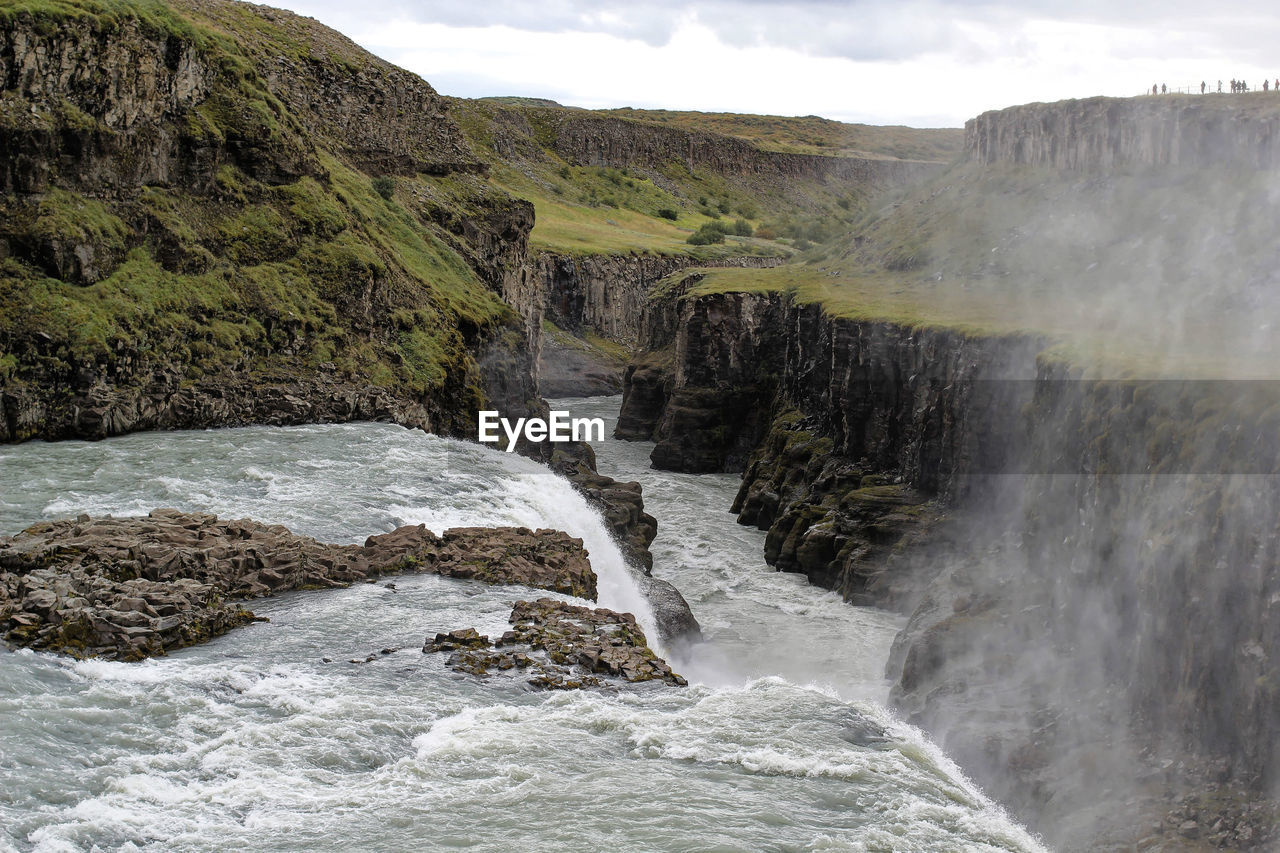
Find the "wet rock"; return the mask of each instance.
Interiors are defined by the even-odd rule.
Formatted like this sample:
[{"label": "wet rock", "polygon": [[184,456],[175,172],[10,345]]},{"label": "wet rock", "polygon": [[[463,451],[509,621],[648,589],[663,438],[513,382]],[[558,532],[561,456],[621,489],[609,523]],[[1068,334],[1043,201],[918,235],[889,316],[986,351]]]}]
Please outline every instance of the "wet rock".
[{"label": "wet rock", "polygon": [[546,530],[532,531],[527,528],[454,528],[437,537],[423,526],[403,527],[387,534],[369,537],[364,546],[374,566],[431,572],[451,577],[471,578],[494,584],[523,584],[594,600],[597,594],[596,577],[580,540],[558,531]]},{"label": "wet rock", "polygon": [[422,649],[424,653],[440,651],[452,651],[460,649],[487,648],[491,645],[488,637],[481,635],[473,627],[464,629],[459,629],[446,633],[437,633],[434,639],[427,642]]},{"label": "wet rock", "polygon": [[582,607],[547,598],[516,602],[509,619],[514,628],[492,644],[472,627],[438,635],[424,645],[423,652],[454,651],[447,664],[456,671],[483,676],[494,671],[525,670],[528,684],[541,689],[572,689],[600,686],[611,680],[629,682],[660,681],[677,687],[688,683],[650,650],[643,632],[632,615],[601,608]]},{"label": "wet rock", "polygon": [[332,545],[291,533],[286,527],[245,520],[224,521],[211,514],[157,509],[144,518],[88,518],[38,523],[14,537],[0,537],[0,628],[9,644],[72,654],[134,660],[210,639],[257,618],[241,604],[244,600],[288,590],[338,587],[392,573],[427,572],[500,584],[517,583],[594,599],[597,580],[579,540],[557,531],[516,528],[458,528],[437,536],[423,526],[407,527],[367,539],[364,545]]}]

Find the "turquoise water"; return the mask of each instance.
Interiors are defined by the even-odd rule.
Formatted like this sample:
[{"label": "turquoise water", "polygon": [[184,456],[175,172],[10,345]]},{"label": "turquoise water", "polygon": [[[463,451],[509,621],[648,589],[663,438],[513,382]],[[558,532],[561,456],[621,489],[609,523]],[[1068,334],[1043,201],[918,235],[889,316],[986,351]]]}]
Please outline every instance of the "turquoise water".
[{"label": "turquoise water", "polygon": [[[883,708],[882,662],[898,622],[891,614],[849,607],[796,577],[772,573],[760,558],[761,533],[736,526],[727,511],[735,477],[674,475],[646,470],[648,446],[606,441],[597,446],[602,471],[644,481],[647,507],[661,521],[654,570],[684,590],[710,641],[672,662],[694,683],[685,690],[645,684],[636,689],[557,693],[530,692],[513,676],[482,681],[448,671],[441,656],[419,652],[426,634],[472,624],[483,632],[500,631],[514,599],[546,592],[427,576],[254,601],[253,610],[272,619],[164,658],[136,664],[70,660],[26,651],[0,654],[0,850],[537,850],[560,851],[1041,850],[1037,842],[979,793],[938,749]],[[328,541],[353,541],[402,525],[514,524],[560,528],[584,539],[601,580],[602,604],[647,613],[600,519],[565,481],[518,457],[384,424],[141,434],[95,443],[28,444],[0,449],[0,532],[13,533],[37,519],[86,513],[138,514],[163,505],[276,522]],[[618,400],[570,401],[574,415],[613,414]]]}]

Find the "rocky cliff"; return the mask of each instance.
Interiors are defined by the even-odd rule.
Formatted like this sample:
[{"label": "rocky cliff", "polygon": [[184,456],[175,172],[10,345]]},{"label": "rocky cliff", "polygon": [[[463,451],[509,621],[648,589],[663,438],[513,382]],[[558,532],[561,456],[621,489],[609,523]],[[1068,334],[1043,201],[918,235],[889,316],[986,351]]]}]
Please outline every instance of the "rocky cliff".
[{"label": "rocky cliff", "polygon": [[537,254],[534,262],[535,275],[540,278],[547,295],[546,318],[562,329],[575,332],[590,331],[631,348],[639,347],[641,335],[650,324],[644,313],[650,308],[650,291],[662,279],[691,265],[715,267],[768,268],[784,263],[781,257],[736,257],[717,260],[698,261],[682,256],[642,255],[603,255],[569,256],[546,252]]},{"label": "rocky cliff", "polygon": [[653,323],[646,313],[657,304],[649,298],[652,290],[666,277],[696,263],[700,266],[751,268],[767,268],[781,264],[784,258],[745,256],[703,261],[677,255],[617,254],[576,256],[544,252],[535,256],[534,274],[546,299],[545,320],[573,337],[554,342],[539,366],[539,385],[548,396],[572,396],[617,393],[622,390],[627,355],[647,343]]},{"label": "rocky cliff", "polygon": [[1242,95],[1174,95],[1123,99],[1098,97],[1089,99],[1024,105],[988,112],[968,121],[965,126],[965,152],[967,159],[985,164],[1006,163],[1069,169],[1103,169],[1128,166],[1203,166],[1240,165],[1257,168],[1280,167],[1280,110],[1269,96],[1257,93]]},{"label": "rocky cliff", "polygon": [[[662,349],[629,367],[616,434],[623,439],[653,439],[657,444],[650,458],[659,469],[705,472],[740,469],[748,453],[758,443],[768,423],[769,406],[775,392],[785,343],[783,297],[767,294],[727,294],[696,298],[664,297],[657,301],[674,304],[674,308],[653,307],[647,316],[651,325],[645,338]],[[698,282],[700,274],[684,277],[673,296]]]},{"label": "rocky cliff", "polygon": [[483,170],[430,86],[308,19],[247,4],[190,1],[164,6],[86,2],[54,12],[21,4],[5,10],[0,35],[4,224],[0,229],[6,309],[0,317],[0,392],[4,440],[110,435],[133,429],[379,417],[452,434],[468,430],[476,404],[497,397],[512,407],[533,402],[537,322],[519,319],[502,297],[528,315],[541,308],[539,296],[520,291],[532,210],[470,177]]},{"label": "rocky cliff", "polygon": [[1280,718],[1270,689],[1279,674],[1267,649],[1280,622],[1272,609],[1280,496],[1276,489],[1275,394],[1267,383],[1081,381],[1041,353],[1047,341],[1034,335],[995,336],[838,318],[784,294],[696,293],[670,296],[678,322],[669,344],[660,318],[652,331],[661,348],[632,364],[620,427],[659,438],[654,464],[689,470],[746,468],[735,506],[739,521],[766,529],[765,559],[859,603],[893,607],[911,615],[890,661],[894,701],[910,719],[931,731],[977,780],[1057,845],[1076,850],[1145,842],[1173,849],[1193,835],[1254,849],[1270,837],[1263,817],[1276,763],[1272,748]]}]

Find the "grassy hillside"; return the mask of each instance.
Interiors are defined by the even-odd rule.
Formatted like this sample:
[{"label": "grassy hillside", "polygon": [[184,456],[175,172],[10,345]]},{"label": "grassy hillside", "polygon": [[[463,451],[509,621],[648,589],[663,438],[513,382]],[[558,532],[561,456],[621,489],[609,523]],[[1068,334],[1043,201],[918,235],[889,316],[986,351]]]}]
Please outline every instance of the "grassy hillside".
[{"label": "grassy hillside", "polygon": [[[532,99],[494,98],[477,100],[454,99],[454,112],[472,148],[493,164],[490,180],[510,193],[533,202],[538,216],[530,239],[535,248],[572,254],[627,252],[683,254],[702,259],[739,254],[787,255],[819,238],[846,231],[880,187],[806,177],[780,182],[777,176],[708,167],[691,168],[673,153],[668,161],[652,166],[583,165],[557,150],[557,136],[566,117],[583,116],[609,119],[606,132],[624,147],[628,137],[656,124],[651,121],[623,116],[617,111],[586,111],[547,105]],[[693,247],[686,241],[696,230],[714,222],[752,235],[753,239],[730,234],[724,243]],[[696,113],[672,114],[696,119],[676,124],[683,130],[716,133],[719,128],[698,126]],[[895,150],[886,137],[878,157],[885,159]],[[926,140],[933,131],[920,131]]]},{"label": "grassy hillside", "polygon": [[802,253],[795,264],[772,270],[709,270],[699,290],[786,290],[842,316],[954,328],[976,334],[1034,333],[1059,341],[1052,352],[1092,371],[1153,376],[1271,376],[1277,373],[1274,325],[1280,315],[1280,245],[1270,213],[1280,187],[1275,175],[1235,168],[1189,170],[1148,168],[1086,173],[1016,166],[961,164],[863,214],[848,233]]},{"label": "grassy hillside", "polygon": [[621,117],[662,124],[694,131],[713,132],[746,140],[767,150],[836,156],[877,157],[900,159],[951,162],[959,156],[963,143],[963,130],[959,128],[915,128],[903,126],[880,126],[844,123],[815,116],[798,117],[621,108],[604,112]]}]

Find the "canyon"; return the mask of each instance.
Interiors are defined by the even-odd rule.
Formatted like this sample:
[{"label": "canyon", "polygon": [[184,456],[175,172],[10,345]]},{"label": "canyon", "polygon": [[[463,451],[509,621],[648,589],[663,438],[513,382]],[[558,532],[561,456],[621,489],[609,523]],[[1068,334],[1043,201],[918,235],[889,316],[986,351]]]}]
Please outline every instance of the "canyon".
[{"label": "canyon", "polygon": [[[1060,332],[851,318],[795,289],[739,288],[704,269],[670,279],[638,317],[645,350],[628,368],[618,436],[653,441],[655,469],[743,472],[734,510],[740,523],[766,529],[765,559],[859,604],[893,608],[909,616],[888,663],[894,705],[939,740],[980,783],[1061,849],[1263,847],[1271,842],[1277,723],[1273,646],[1278,495],[1274,487],[1277,396],[1272,382],[1180,378],[1176,366],[1146,379],[1086,375],[1098,365],[1057,348]],[[1049,150],[1095,151],[1097,139],[1137,139],[1105,156],[1052,161],[1102,181],[1118,161],[1171,169],[1179,162],[1144,142],[1171,125],[1193,138],[1211,131],[1194,123],[1205,114],[1194,107],[1111,102],[1025,106],[985,115],[966,126],[967,161],[991,166],[990,173],[970,172],[969,193]],[[1246,134],[1235,141],[1241,162],[1266,165]],[[1243,334],[1237,355],[1245,365],[1252,345]]]},{"label": "canyon", "polygon": [[[1028,236],[1035,216],[992,236],[948,216],[952,197],[968,212],[1025,179],[1039,215],[1064,198],[1088,212],[1133,169],[1171,194],[1189,170],[1225,166],[1264,173],[1275,166],[1276,112],[1260,100],[1102,99],[1011,107],[969,121],[959,163],[767,151],[742,139],[567,109],[456,102],[308,19],[244,4],[179,0],[154,17],[5,11],[0,53],[4,311],[0,321],[0,442],[103,437],[141,430],[378,420],[474,440],[477,411],[546,418],[544,397],[623,392],[618,437],[654,441],[653,467],[677,472],[741,472],[737,520],[765,531],[766,561],[858,604],[892,609],[907,618],[887,664],[894,706],[931,735],[989,792],[1060,849],[1264,847],[1275,840],[1275,744],[1280,736],[1276,549],[1280,500],[1274,487],[1280,402],[1270,384],[1096,375],[1050,322],[968,324],[887,309],[852,312],[804,287],[815,280],[834,294],[871,268],[897,293],[952,286],[976,304],[987,281],[1050,279],[1046,306],[1063,291],[1108,292],[1133,271],[1123,241],[1083,240],[1102,268],[1070,266]],[[732,240],[723,253],[588,250],[537,242],[547,200],[579,178],[677,201],[676,217],[705,216],[707,192],[748,210],[773,200],[788,217],[826,216],[840,233],[818,245]],[[649,548],[661,520],[646,513],[640,487],[597,471],[589,445],[518,442],[517,449],[565,474],[601,512],[655,606],[667,640],[697,637],[697,621],[675,588],[655,577]],[[1245,245],[1240,288],[1209,288],[1216,305],[1265,309],[1274,253]],[[590,223],[619,229],[622,208],[594,205]],[[1228,337],[1251,355],[1269,352],[1244,335]],[[254,35],[233,46],[226,37],[250,20]],[[973,257],[948,250],[951,239],[981,247]],[[38,635],[37,621],[23,616],[8,628]],[[248,618],[224,604],[226,625]]]}]

